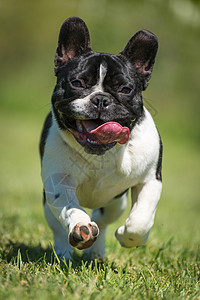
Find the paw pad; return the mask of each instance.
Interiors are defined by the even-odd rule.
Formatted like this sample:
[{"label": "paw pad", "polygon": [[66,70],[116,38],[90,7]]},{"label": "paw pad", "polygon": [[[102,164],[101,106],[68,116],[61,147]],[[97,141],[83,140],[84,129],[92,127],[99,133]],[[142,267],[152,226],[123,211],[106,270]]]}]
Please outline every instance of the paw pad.
[{"label": "paw pad", "polygon": [[79,224],[75,225],[72,231],[69,235],[69,241],[72,246],[75,247],[80,250],[88,248],[92,246],[92,245],[96,240],[99,233],[99,230],[96,224],[94,223],[90,223],[86,225],[81,225]]}]

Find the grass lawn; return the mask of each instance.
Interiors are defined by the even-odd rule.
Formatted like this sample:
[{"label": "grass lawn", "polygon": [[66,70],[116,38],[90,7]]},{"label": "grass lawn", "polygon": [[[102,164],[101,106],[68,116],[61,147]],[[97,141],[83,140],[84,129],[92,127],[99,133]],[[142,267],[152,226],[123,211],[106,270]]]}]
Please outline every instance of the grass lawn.
[{"label": "grass lawn", "polygon": [[[25,117],[18,114],[2,114],[0,120],[0,126],[4,129],[1,138],[3,154],[0,158],[1,168],[0,172],[1,182],[0,240],[0,299],[58,299],[62,298],[77,299],[145,299],[163,298],[168,299],[196,299],[200,298],[199,288],[200,278],[199,260],[200,256],[199,239],[199,229],[198,174],[199,170],[198,155],[198,149],[186,142],[178,143],[166,138],[163,175],[164,179],[164,188],[157,212],[155,224],[146,245],[136,249],[129,249],[121,248],[114,236],[114,231],[124,220],[128,212],[116,223],[110,226],[107,233],[107,254],[105,262],[100,264],[96,261],[90,263],[81,261],[81,252],[76,252],[73,263],[67,264],[54,257],[51,245],[52,237],[43,215],[41,195],[42,186],[40,178],[40,167],[37,149],[38,138],[42,122],[42,118]],[[45,114],[42,110],[41,115]]]},{"label": "grass lawn", "polygon": [[[200,186],[199,182],[200,168],[199,148],[200,134],[199,117],[200,113],[199,54],[200,45],[199,32],[200,25],[199,20],[200,10],[199,1],[174,1],[154,0],[149,1],[87,0],[29,1],[21,0],[16,6],[16,0],[1,1],[0,18],[1,45],[0,50],[1,71],[0,90],[0,248],[0,299],[89,299],[200,299]],[[163,191],[156,215],[155,224],[150,233],[149,239],[145,246],[133,249],[121,248],[114,236],[114,232],[124,221],[128,214],[128,209],[118,222],[108,227],[106,243],[107,254],[104,263],[82,261],[81,252],[77,251],[71,263],[61,262],[54,255],[52,247],[52,236],[44,218],[42,203],[42,183],[40,177],[40,164],[38,150],[39,137],[43,121],[49,108],[50,97],[54,86],[53,62],[60,25],[67,17],[76,15],[82,17],[90,28],[93,50],[119,53],[124,47],[130,37],[139,29],[148,29],[158,36],[160,44],[158,55],[150,85],[144,95],[147,108],[151,111],[162,136],[164,147],[163,174]]]}]

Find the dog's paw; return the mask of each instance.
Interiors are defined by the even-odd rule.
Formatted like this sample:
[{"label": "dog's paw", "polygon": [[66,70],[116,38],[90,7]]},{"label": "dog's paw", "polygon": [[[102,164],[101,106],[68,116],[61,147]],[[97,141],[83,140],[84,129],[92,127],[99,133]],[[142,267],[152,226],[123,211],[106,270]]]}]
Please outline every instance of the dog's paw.
[{"label": "dog's paw", "polygon": [[86,225],[81,223],[76,224],[69,235],[69,241],[71,245],[72,246],[80,250],[82,250],[91,247],[92,245],[96,240],[99,233],[99,230],[97,225],[93,222],[91,222]]},{"label": "dog's paw", "polygon": [[145,244],[148,238],[149,234],[148,232],[143,233],[129,230],[129,231],[127,230],[125,226],[122,226],[118,228],[115,233],[115,236],[119,242],[122,247],[129,248],[141,246]]}]

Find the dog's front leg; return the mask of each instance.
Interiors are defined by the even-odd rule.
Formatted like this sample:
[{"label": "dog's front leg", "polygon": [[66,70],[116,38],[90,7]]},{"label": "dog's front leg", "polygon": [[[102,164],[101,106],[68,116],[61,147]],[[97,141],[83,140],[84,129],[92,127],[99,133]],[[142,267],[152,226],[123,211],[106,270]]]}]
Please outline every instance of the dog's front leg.
[{"label": "dog's front leg", "polygon": [[[48,177],[44,185],[45,189],[45,193],[47,204],[51,211],[55,217],[62,225],[59,230],[59,226],[54,226],[54,224],[49,224],[54,233],[54,241],[58,240],[58,235],[63,236],[63,227],[66,231],[66,234],[68,234],[68,239],[69,245],[73,246],[80,250],[82,249],[89,248],[95,241],[98,235],[99,231],[98,226],[93,221],[92,223],[90,218],[80,205],[76,197],[75,191],[76,191],[75,187],[72,182],[69,176],[65,176],[64,174],[55,174]],[[55,222],[52,217],[48,218],[47,213],[48,223],[51,223]]]},{"label": "dog's front leg", "polygon": [[145,183],[139,184],[132,188],[132,206],[131,211],[129,216],[126,220],[125,225],[120,227],[116,232],[116,237],[119,241],[121,245],[128,248],[142,245],[148,240],[149,231],[153,225],[154,221],[155,212],[160,198],[162,187],[162,182],[156,179]]}]

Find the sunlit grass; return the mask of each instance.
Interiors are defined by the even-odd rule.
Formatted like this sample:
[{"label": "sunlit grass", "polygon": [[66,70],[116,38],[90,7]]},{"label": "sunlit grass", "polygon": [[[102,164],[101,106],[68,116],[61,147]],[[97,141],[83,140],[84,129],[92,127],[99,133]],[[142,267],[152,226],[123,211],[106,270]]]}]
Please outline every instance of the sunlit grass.
[{"label": "sunlit grass", "polygon": [[91,299],[95,296],[95,299],[126,299],[130,297],[140,299],[155,297],[162,298],[170,297],[181,298],[197,297],[199,292],[199,242],[198,179],[199,166],[197,162],[198,152],[194,146],[191,150],[187,142],[179,144],[168,138],[165,143],[164,168],[163,174],[164,180],[164,191],[157,212],[155,223],[146,246],[136,249],[129,249],[121,248],[114,236],[115,229],[124,222],[128,212],[115,224],[111,225],[108,229],[106,242],[107,254],[105,263],[99,265],[97,262],[86,264],[81,261],[80,252],[76,254],[74,262],[70,265],[63,263],[55,258],[51,247],[52,236],[43,216],[42,199],[42,186],[40,178],[40,165],[38,153],[38,142],[42,123],[40,119],[28,116],[22,119],[20,114],[1,117],[0,125],[4,130],[1,135],[3,154],[0,158],[1,168],[0,172],[1,180],[0,243],[0,267],[1,271],[0,288],[2,299],[12,299],[16,297],[24,299],[34,298],[41,299],[67,297]]},{"label": "sunlit grass", "polygon": [[[91,0],[50,2],[46,0],[32,2],[20,1],[18,6],[11,0],[1,5],[0,19],[2,38],[1,52],[0,113],[0,195],[1,199],[0,222],[0,299],[108,299],[199,299],[200,265],[199,230],[200,226],[199,181],[200,160],[199,155],[200,128],[199,123],[199,96],[200,92],[199,77],[199,30],[183,22],[179,22],[173,14],[167,1],[115,1],[109,0],[96,2]],[[130,249],[121,248],[114,236],[115,229],[123,224],[130,208],[117,222],[108,227],[106,242],[107,255],[104,263],[91,262],[81,262],[81,252],[76,252],[73,262],[69,264],[64,263],[55,258],[51,247],[52,235],[44,219],[42,203],[42,183],[40,177],[40,163],[38,151],[38,142],[43,121],[50,107],[50,99],[56,79],[53,73],[53,61],[56,48],[59,28],[64,19],[76,14],[86,21],[90,29],[93,50],[117,53],[122,50],[128,40],[137,30],[145,28],[153,32],[158,36],[160,44],[158,55],[150,85],[144,94],[145,104],[155,114],[154,117],[161,134],[164,146],[163,173],[163,193],[157,210],[155,223],[145,247]]]}]

